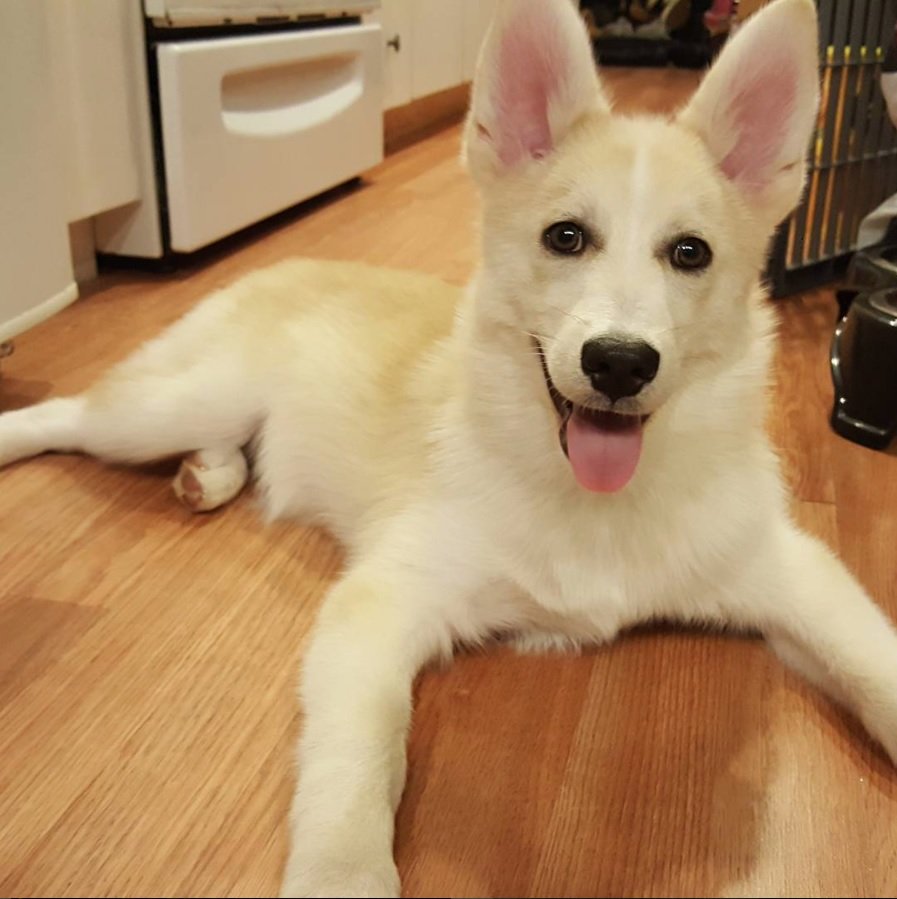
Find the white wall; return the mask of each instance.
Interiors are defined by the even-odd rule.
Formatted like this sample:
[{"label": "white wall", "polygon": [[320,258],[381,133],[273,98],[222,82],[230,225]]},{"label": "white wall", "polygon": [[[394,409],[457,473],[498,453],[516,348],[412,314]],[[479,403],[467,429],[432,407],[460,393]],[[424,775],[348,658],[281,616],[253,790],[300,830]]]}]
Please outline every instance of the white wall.
[{"label": "white wall", "polygon": [[64,183],[53,126],[53,96],[46,63],[50,54],[45,0],[1,0],[0,5],[0,340],[9,339],[78,297],[71,264],[65,208]]}]

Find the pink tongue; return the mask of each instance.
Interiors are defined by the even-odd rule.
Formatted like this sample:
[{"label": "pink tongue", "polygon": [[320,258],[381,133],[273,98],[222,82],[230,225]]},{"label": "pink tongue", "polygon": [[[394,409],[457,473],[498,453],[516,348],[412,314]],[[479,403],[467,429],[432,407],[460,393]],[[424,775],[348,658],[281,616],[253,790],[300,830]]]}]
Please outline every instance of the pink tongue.
[{"label": "pink tongue", "polygon": [[583,416],[578,410],[573,412],[567,423],[566,430],[568,457],[575,476],[580,485],[586,489],[599,492],[614,492],[623,488],[633,477],[640,457],[642,444],[642,423],[634,415],[631,419],[606,413],[595,418]]}]

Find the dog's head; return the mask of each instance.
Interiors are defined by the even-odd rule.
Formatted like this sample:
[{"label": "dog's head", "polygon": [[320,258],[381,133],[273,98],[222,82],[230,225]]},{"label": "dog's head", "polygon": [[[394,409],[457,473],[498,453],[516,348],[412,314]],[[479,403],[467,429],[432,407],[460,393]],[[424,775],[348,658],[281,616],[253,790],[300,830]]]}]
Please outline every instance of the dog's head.
[{"label": "dog's head", "polygon": [[799,200],[805,180],[805,160],[818,106],[817,21],[813,0],[776,0],[752,18],[728,43],[686,108],[672,119],[613,115],[599,80],[587,36],[572,0],[503,0],[481,53],[465,135],[465,159],[483,198],[481,315],[530,336],[561,423],[561,439],[578,481],[590,490],[620,490],[632,476],[639,458],[643,422],[694,378],[727,364],[744,352],[751,293],[764,266],[771,233]]}]

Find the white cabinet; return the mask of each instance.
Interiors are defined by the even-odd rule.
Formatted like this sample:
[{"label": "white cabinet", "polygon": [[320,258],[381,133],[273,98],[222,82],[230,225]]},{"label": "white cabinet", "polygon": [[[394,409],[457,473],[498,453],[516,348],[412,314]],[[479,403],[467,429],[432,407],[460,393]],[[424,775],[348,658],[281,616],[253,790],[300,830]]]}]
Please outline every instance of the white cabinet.
[{"label": "white cabinet", "polygon": [[41,322],[78,296],[71,255],[83,248],[84,271],[94,270],[91,216],[136,200],[140,192],[131,105],[133,70],[127,39],[128,30],[141,21],[139,5],[118,0],[0,0],[0,275],[0,340],[7,340]]},{"label": "white cabinet", "polygon": [[482,42],[490,24],[497,4],[495,0],[464,0],[463,47],[462,66],[464,80],[468,81],[473,78]]},{"label": "white cabinet", "polygon": [[52,107],[52,88],[46,65],[50,54],[44,4],[31,0],[3,0],[0,9],[0,198],[0,343],[32,327],[75,299],[78,294],[72,271],[64,197],[64,185],[51,118],[46,111]]},{"label": "white cabinet", "polygon": [[461,2],[445,2],[441,0],[413,0],[411,56],[412,82],[412,94],[414,98],[422,97],[463,83],[464,18],[468,0]]},{"label": "white cabinet", "polygon": [[382,158],[381,28],[373,23],[254,36],[168,42],[158,48],[159,94],[172,250],[189,252],[334,186],[377,164]]},{"label": "white cabinet", "polygon": [[407,104],[412,100],[412,84],[411,54],[410,50],[412,43],[412,5],[415,0],[384,0],[379,12],[369,15],[369,20],[381,22],[383,37],[384,67],[384,109],[390,109]]},{"label": "white cabinet", "polygon": [[140,194],[135,141],[131,126],[130,103],[131,62],[127,37],[134,8],[120,0],[53,0],[49,8],[49,68],[55,103],[55,115],[65,187],[67,220],[73,222],[136,200]]},{"label": "white cabinet", "polygon": [[385,108],[390,109],[437,92],[471,81],[482,41],[495,10],[498,0],[382,0],[382,7],[376,18],[383,24],[385,67]]}]

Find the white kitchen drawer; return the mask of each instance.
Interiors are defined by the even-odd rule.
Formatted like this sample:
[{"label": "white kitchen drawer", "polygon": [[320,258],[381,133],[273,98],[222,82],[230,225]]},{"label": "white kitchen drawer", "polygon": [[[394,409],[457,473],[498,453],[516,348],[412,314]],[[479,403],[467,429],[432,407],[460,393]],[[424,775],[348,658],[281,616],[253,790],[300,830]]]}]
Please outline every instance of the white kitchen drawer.
[{"label": "white kitchen drawer", "polygon": [[381,26],[366,24],[223,39],[179,41],[158,45],[158,75],[171,249],[187,253],[358,175],[383,159]]}]

